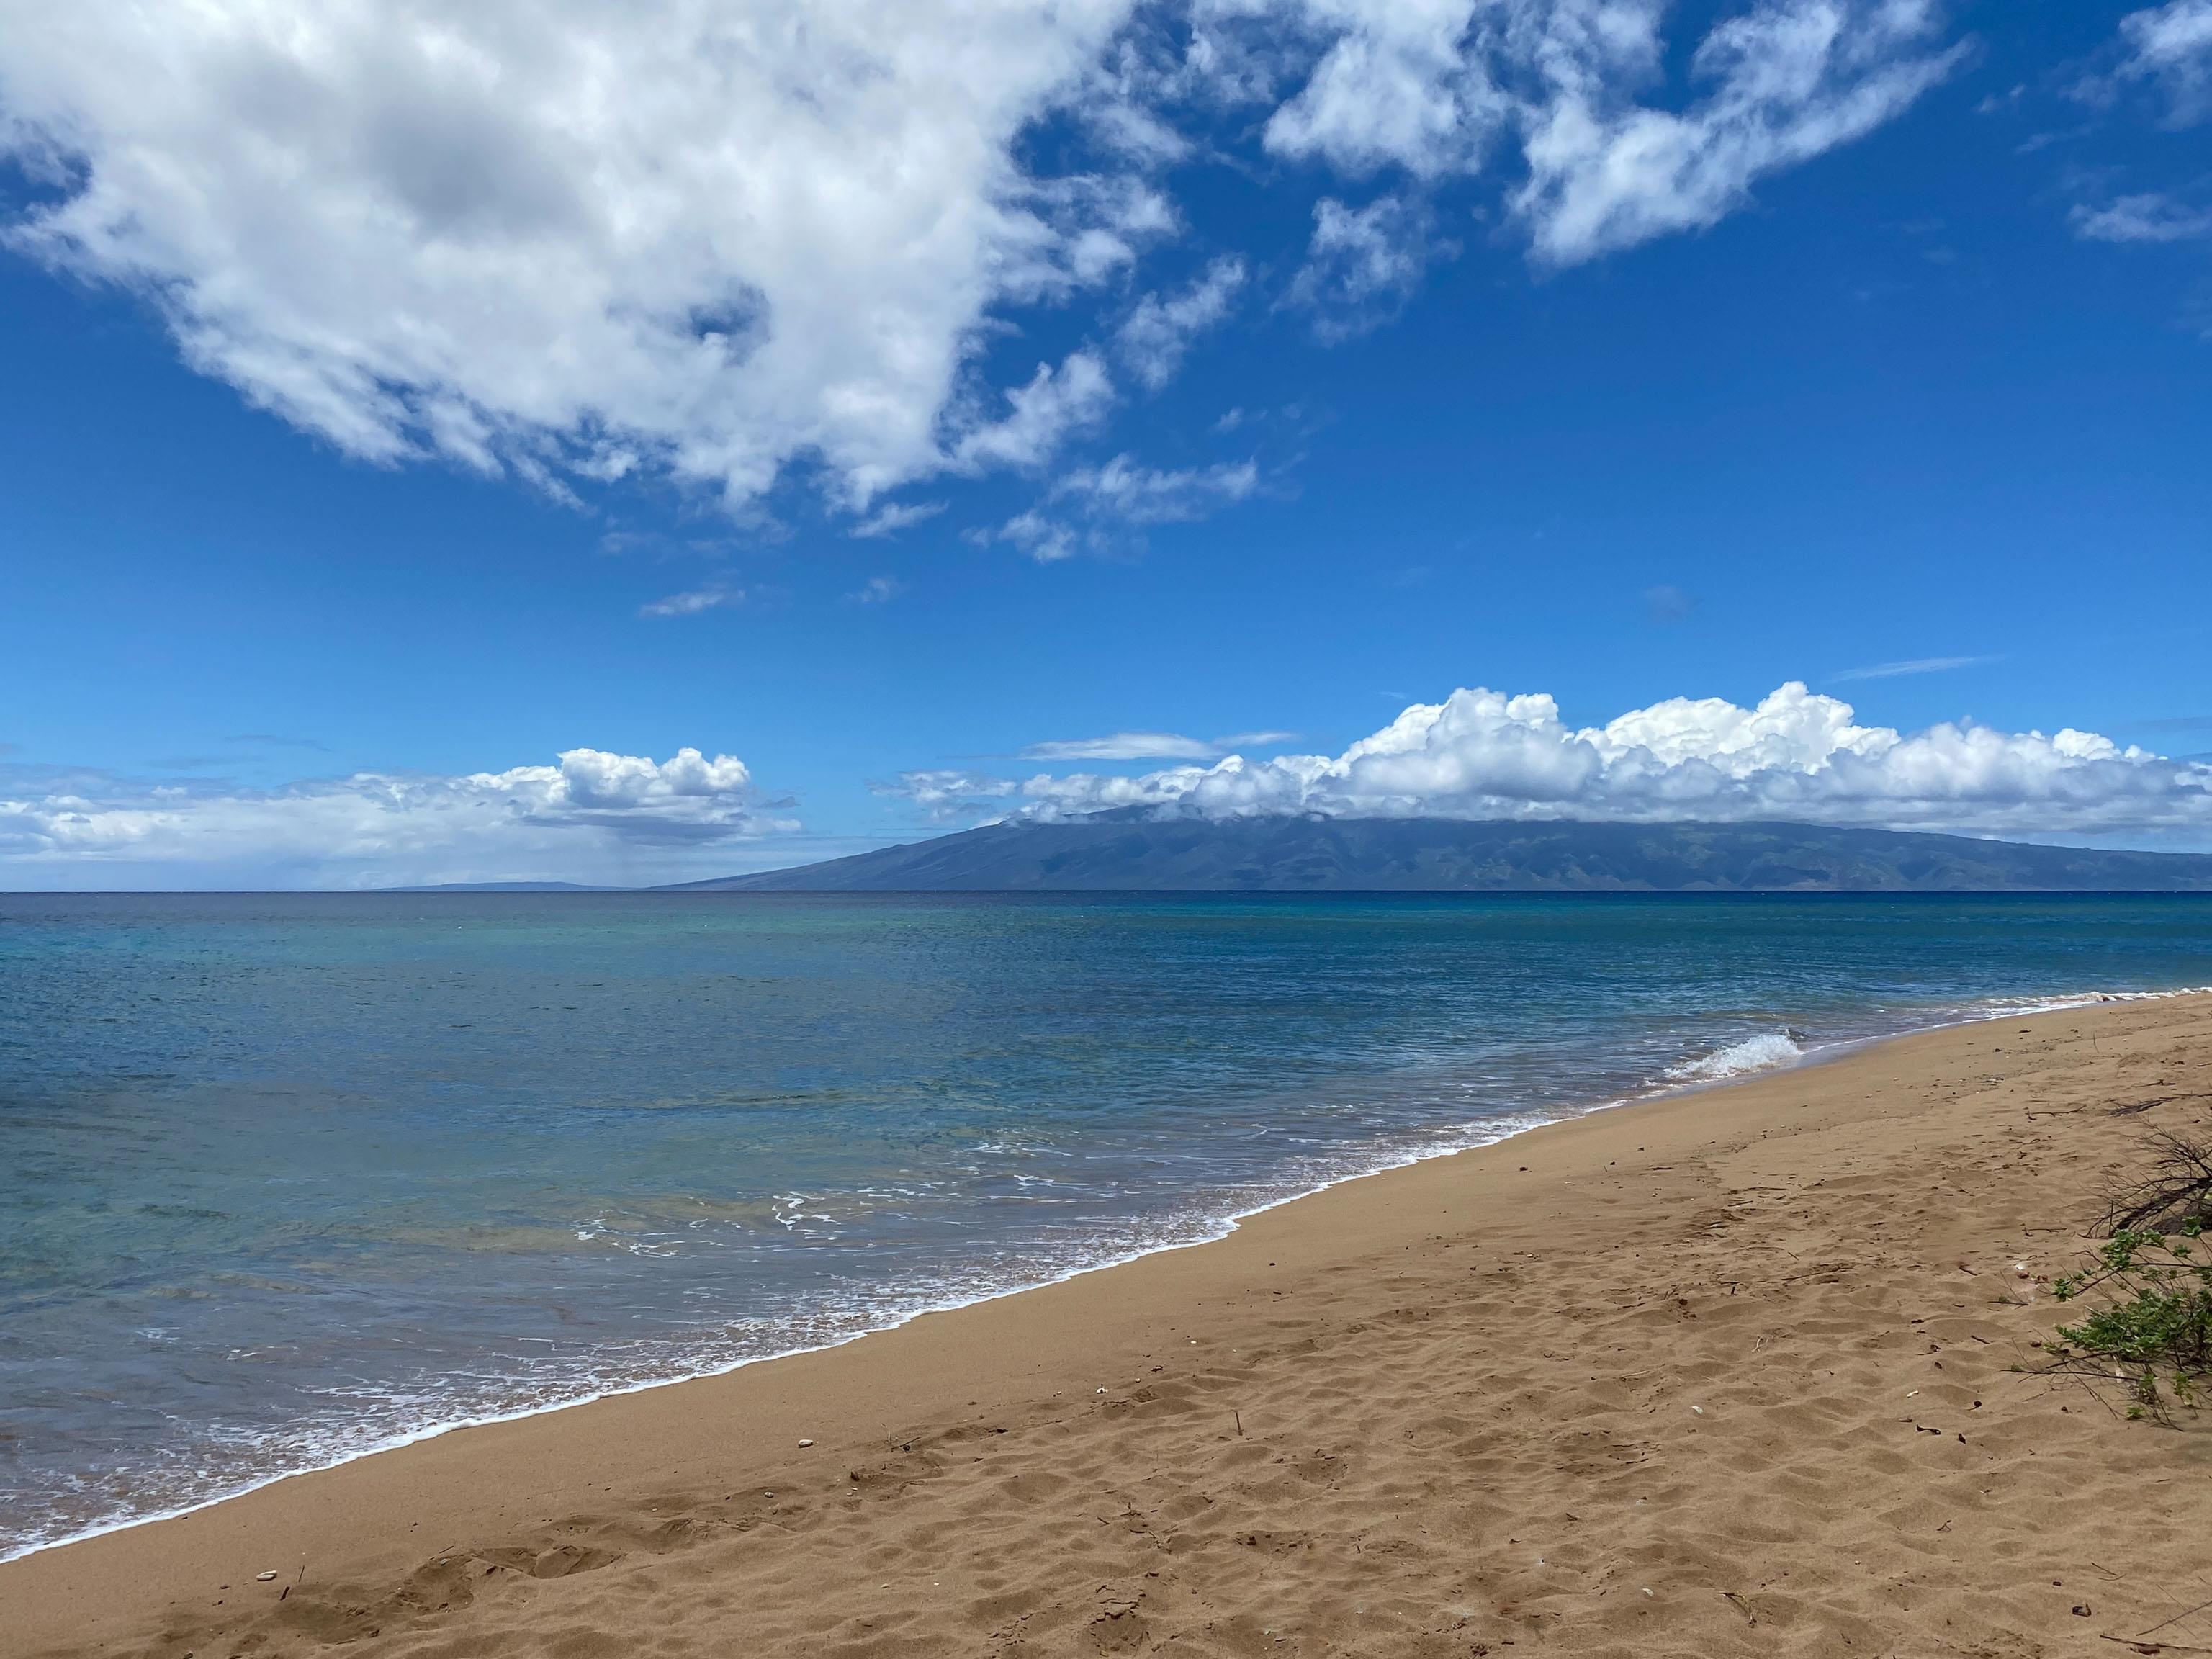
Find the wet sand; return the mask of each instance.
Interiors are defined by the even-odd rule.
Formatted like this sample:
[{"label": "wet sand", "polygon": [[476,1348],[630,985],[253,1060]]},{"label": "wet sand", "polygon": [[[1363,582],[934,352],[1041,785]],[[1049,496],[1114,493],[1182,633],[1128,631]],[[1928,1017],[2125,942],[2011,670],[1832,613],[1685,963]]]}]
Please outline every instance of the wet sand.
[{"label": "wet sand", "polygon": [[917,1322],[838,1349],[427,1442],[0,1567],[0,1653],[654,1656],[1137,1654],[2078,1655],[2212,1650],[2211,1577],[2212,1432],[2130,1422],[2079,1382],[2039,1374],[2039,1342],[2059,1319],[2046,1280],[2074,1264],[2106,1174],[2129,1166],[2147,1129],[2212,1121],[2212,995],[2069,1010],[1904,1038],[1818,1066],[1571,1120],[1489,1148],[1349,1183],[1250,1219],[1229,1238]]}]

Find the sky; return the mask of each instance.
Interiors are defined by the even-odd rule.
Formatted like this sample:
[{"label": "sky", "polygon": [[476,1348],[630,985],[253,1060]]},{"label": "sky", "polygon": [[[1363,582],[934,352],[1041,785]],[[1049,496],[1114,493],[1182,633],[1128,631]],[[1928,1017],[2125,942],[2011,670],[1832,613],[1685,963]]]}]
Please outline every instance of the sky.
[{"label": "sky", "polygon": [[288,888],[510,879],[641,884],[794,864],[997,819],[1144,804],[1165,813],[1813,821],[2212,851],[2212,0],[2141,6],[1960,0],[337,0],[302,15],[255,2],[0,3],[0,889]]}]

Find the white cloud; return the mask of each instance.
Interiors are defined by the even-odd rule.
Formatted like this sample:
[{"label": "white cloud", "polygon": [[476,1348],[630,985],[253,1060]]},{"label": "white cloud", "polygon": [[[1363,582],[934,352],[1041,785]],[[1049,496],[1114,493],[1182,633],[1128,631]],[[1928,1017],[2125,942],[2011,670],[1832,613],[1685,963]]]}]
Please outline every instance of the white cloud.
[{"label": "white cloud", "polygon": [[302,9],[234,0],[148,7],[126,0],[0,0],[0,141],[77,185],[21,226],[15,241],[64,267],[137,289],[158,302],[191,363],[350,453],[386,461],[433,450],[470,465],[612,477],[644,465],[753,496],[794,456],[817,453],[853,500],[941,465],[939,426],[984,312],[1001,296],[1046,296],[1109,275],[1168,223],[1166,204],[1138,180],[1036,181],[1012,155],[1018,133],[1089,68],[1127,11],[1127,0],[564,0],[431,7],[409,0],[340,0]]},{"label": "white cloud", "polygon": [[848,596],[852,602],[866,605],[887,604],[906,591],[906,585],[896,579],[887,575],[878,575],[868,580],[862,586]]},{"label": "white cloud", "polygon": [[1146,386],[1158,391],[1174,378],[1193,339],[1224,319],[1248,274],[1243,261],[1232,256],[1214,259],[1188,288],[1168,298],[1147,294],[1117,331],[1118,343],[1133,372]]},{"label": "white cloud", "polygon": [[1041,362],[1030,382],[1004,393],[1011,411],[995,422],[973,426],[953,449],[957,463],[972,471],[997,465],[1030,469],[1048,462],[1068,435],[1100,420],[1112,403],[1113,387],[1098,357],[1087,350],[1071,353],[1057,369]]},{"label": "white cloud", "polygon": [[[736,757],[684,748],[665,762],[580,747],[560,754],[557,763],[455,776],[366,773],[266,791],[149,786],[100,775],[49,781],[44,789],[0,787],[0,884],[16,886],[353,886],[487,879],[667,880],[717,872],[736,843],[798,829],[759,801],[749,769]],[[716,869],[699,870],[700,856],[715,860]]]},{"label": "white cloud", "polygon": [[2122,19],[2119,30],[2128,54],[2120,72],[2124,77],[2154,81],[2169,101],[2169,124],[2184,126],[2212,116],[2212,0],[2172,0],[2172,3],[2133,13]]},{"label": "white cloud", "polygon": [[1249,461],[1194,469],[1153,469],[1142,466],[1123,453],[1100,466],[1078,469],[1058,479],[1050,493],[1054,500],[1075,501],[1092,516],[1133,525],[1194,521],[1224,505],[1244,500],[1258,489],[1257,465]]},{"label": "white cloud", "polygon": [[1842,671],[1831,678],[1839,683],[1905,677],[1952,671],[2000,660],[1990,656],[1947,656],[1887,662]]},{"label": "white cloud", "polygon": [[2100,209],[2077,204],[2069,216],[2075,233],[2085,239],[2124,243],[2163,243],[2212,237],[2212,210],[2191,208],[2168,196],[2155,191],[2122,196]]},{"label": "white cloud", "polygon": [[1117,761],[1161,758],[1194,760],[1217,758],[1241,747],[1269,747],[1296,739],[1297,732],[1267,731],[1241,733],[1207,740],[1172,733],[1136,731],[1119,732],[1097,738],[1049,741],[1030,745],[1019,751],[1022,759],[1051,762],[1082,760]]},{"label": "white cloud", "polygon": [[1356,210],[1331,198],[1317,204],[1307,259],[1290,289],[1290,301],[1313,311],[1316,335],[1326,342],[1340,342],[1368,331],[1395,317],[1415,291],[1432,258],[1456,251],[1449,244],[1432,243],[1431,213],[1423,204],[1386,195]]},{"label": "white cloud", "polygon": [[1040,563],[1052,563],[1071,557],[1079,550],[1077,532],[1068,525],[1049,518],[1034,507],[1009,519],[995,531],[978,532],[973,538],[984,544],[996,539],[1012,544]]},{"label": "white cloud", "polygon": [[[1665,86],[1667,0],[1304,0],[1305,22],[1330,41],[1302,88],[1269,117],[1266,142],[1278,155],[1325,161],[1355,177],[1395,165],[1424,182],[1481,171],[1512,134],[1528,171],[1510,198],[1543,261],[1571,264],[1668,233],[1709,227],[1740,204],[1759,179],[1856,139],[1900,113],[1954,66],[1960,49],[1941,50],[1937,0],[1759,0],[1714,26],[1688,56],[1691,77],[1704,94],[1678,108],[1639,100]],[[1255,8],[1223,3],[1224,27],[1249,29]]]},{"label": "white cloud", "polygon": [[[1664,38],[1665,0],[1172,0],[1166,14],[1123,0],[338,0],[302,8],[241,0],[147,6],[134,0],[0,0],[0,146],[52,186],[5,231],[15,247],[150,301],[192,365],[351,454],[390,463],[428,455],[526,477],[552,493],[646,471],[715,489],[742,507],[795,463],[856,515],[896,486],[944,472],[1042,467],[1115,404],[1102,344],[1079,348],[1011,388],[981,378],[1018,306],[1090,304],[1069,336],[1112,343],[1138,383],[1158,386],[1273,249],[1225,253],[1188,290],[1148,293],[1112,328],[1152,249],[1190,230],[1163,184],[1168,165],[1224,145],[1224,116],[1275,156],[1358,178],[1401,170],[1364,208],[1325,201],[1298,289],[1328,333],[1351,334],[1391,313],[1448,243],[1431,235],[1434,191],[1518,155],[1525,176],[1497,180],[1544,260],[1564,264],[1720,218],[1759,177],[1848,141],[1898,114],[1948,69],[1935,0],[1753,0],[1696,44]],[[2142,61],[2179,76],[2203,0],[2130,19]],[[1028,137],[1059,120],[1092,140],[1051,178],[1027,166]],[[1663,70],[1686,55],[1699,94],[1675,97]],[[1189,50],[1173,63],[1161,43],[1188,22]]]},{"label": "white cloud", "polygon": [[1121,761],[1152,758],[1207,759],[1221,755],[1223,749],[1215,744],[1173,733],[1146,732],[1119,732],[1097,738],[1049,741],[1030,745],[1020,752],[1024,759],[1051,762],[1076,760]]},{"label": "white cloud", "polygon": [[716,585],[712,585],[671,595],[640,606],[641,617],[660,618],[696,615],[710,610],[742,605],[744,596],[742,589]]},{"label": "white cloud", "polygon": [[1509,100],[1492,83],[1480,54],[1467,50],[1476,8],[1473,0],[1308,0],[1304,9],[1314,24],[1336,35],[1302,89],[1272,114],[1264,133],[1267,149],[1283,156],[1325,160],[1356,176],[1394,162],[1421,176],[1473,168],[1510,112]]},{"label": "white cloud", "polygon": [[1058,478],[1046,495],[1048,507],[1029,507],[992,531],[977,532],[971,538],[981,544],[998,540],[1017,547],[1040,562],[1055,562],[1086,549],[1108,550],[1130,530],[1158,524],[1195,521],[1255,493],[1260,483],[1257,465],[1250,461],[1193,469],[1152,469],[1122,453],[1099,466],[1078,468]]},{"label": "white cloud", "polygon": [[1940,17],[1935,0],[1771,0],[1717,24],[1692,57],[1692,75],[1712,88],[1704,99],[1679,112],[1637,105],[1624,94],[1659,70],[1659,4],[1620,0],[1582,0],[1538,11],[1525,8],[1508,31],[1526,37],[1523,52],[1547,90],[1522,109],[1528,177],[1514,198],[1541,259],[1571,264],[1668,233],[1708,228],[1741,204],[1757,179],[1859,138],[1894,118],[1949,72],[1964,48],[1933,49]]},{"label": "white cloud", "polygon": [[878,795],[909,801],[927,820],[949,823],[975,814],[990,804],[1018,793],[1019,785],[981,774],[957,769],[908,771],[894,781],[871,784],[871,790]]},{"label": "white cloud", "polygon": [[1942,724],[1914,734],[1858,724],[1851,705],[1790,683],[1748,709],[1718,699],[1673,698],[1592,727],[1567,727],[1551,696],[1461,690],[1440,704],[1411,706],[1389,726],[1334,757],[1292,754],[1256,763],[1234,754],[1210,766],[1189,764],[1132,777],[1079,774],[994,781],[1000,799],[1018,799],[1024,811],[1046,817],[1131,805],[1203,817],[1297,813],[1349,817],[1659,821],[1770,819],[2021,835],[2212,831],[2212,766],[2173,761],[2079,730],[2012,734],[1972,724]]},{"label": "white cloud", "polygon": [[1383,197],[1356,210],[1331,198],[1316,204],[1307,261],[1292,286],[1291,299],[1317,312],[1316,331],[1328,339],[1341,339],[1365,331],[1394,317],[1415,290],[1431,259],[1456,253],[1455,244],[1431,244],[1431,216],[1424,204],[1394,197]]},{"label": "white cloud", "polygon": [[855,538],[882,538],[890,537],[936,516],[945,511],[947,504],[942,501],[913,504],[891,504],[882,507],[854,526],[848,533]]}]

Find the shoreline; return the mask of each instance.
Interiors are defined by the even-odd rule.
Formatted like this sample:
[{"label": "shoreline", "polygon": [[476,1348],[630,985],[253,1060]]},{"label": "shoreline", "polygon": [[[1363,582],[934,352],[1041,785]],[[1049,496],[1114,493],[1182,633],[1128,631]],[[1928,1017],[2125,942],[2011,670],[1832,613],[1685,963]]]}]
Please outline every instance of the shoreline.
[{"label": "shoreline", "polygon": [[[1376,1251],[1413,1250],[1431,1235],[1407,1212],[1436,1200],[1474,1249],[1541,1223],[1519,1177],[1568,1153],[1582,1159],[1567,1187],[1601,1179],[1632,1145],[1686,1158],[1721,1121],[1759,1123],[1754,1142],[1796,1132],[1791,1115],[1818,1109],[1848,1127],[1888,1110],[1879,1079],[1919,1086],[1931,1066],[1952,1069],[1981,1046],[1990,1021],[2018,1018],[2025,1032],[2085,1020],[2098,1036],[2141,1038],[2207,1026],[2205,994],[2185,990],[2021,1013],[2014,1010],[1858,1044],[1814,1062],[1595,1107],[1475,1148],[1420,1158],[1252,1211],[1222,1236],[930,1314],[841,1344],[520,1416],[491,1425],[453,1429],[313,1472],[279,1477],[245,1494],[35,1551],[0,1566],[0,1595],[27,1611],[4,1651],[80,1650],[160,1624],[277,1619],[281,1636],[307,1607],[268,1608],[302,1580],[330,1584],[344,1606],[378,1607],[362,1586],[411,1581],[456,1528],[495,1578],[516,1571],[492,1559],[526,1547],[483,1540],[575,1534],[581,1515],[605,1532],[610,1509],[634,1516],[677,1507],[663,1487],[674,1480],[732,1503],[750,1478],[773,1479],[769,1492],[869,1485],[845,1466],[866,1445],[900,1444],[904,1424],[957,1425],[981,1415],[1048,1412],[1093,1376],[1125,1376],[1133,1353],[1158,1357],[1168,1334],[1191,1348],[1214,1349],[1219,1307],[1293,1294],[1275,1285],[1277,1264],[1304,1270],[1303,1296],[1334,1274],[1368,1274]],[[262,1594],[248,1560],[307,1548],[316,1568]],[[614,1556],[651,1565],[651,1552],[634,1545]],[[605,1534],[630,1537],[635,1519]]]},{"label": "shoreline", "polygon": [[[307,1480],[470,1431],[555,1418],[567,1412],[735,1376],[754,1368],[832,1353],[927,1319],[1018,1298],[1179,1252],[1224,1243],[1253,1219],[1355,1184],[1502,1146],[1544,1130],[1609,1113],[1740,1088],[1835,1064],[1899,1042],[2000,1021],[2110,1005],[2141,1005],[2212,994],[2212,987],[2177,987],[2154,991],[2102,991],[1985,1000],[1935,1022],[1803,1048],[1790,1060],[1645,1087],[1638,1093],[1569,1104],[1533,1122],[1522,1119],[1490,1139],[1411,1152],[1206,1220],[1204,1236],[1150,1245],[1041,1279],[911,1310],[893,1321],[823,1343],[745,1356],[697,1371],[630,1382],[559,1402],[438,1423],[319,1462],[284,1470],[179,1507],[114,1522],[0,1556],[0,1574],[14,1565],[222,1508],[295,1480]],[[1687,1064],[1700,1064],[1735,1050],[1735,1044]]]},{"label": "shoreline", "polygon": [[[1647,1087],[1639,1093],[1569,1103],[1535,1121],[1519,1120],[1492,1138],[1412,1152],[1276,1196],[1248,1208],[1204,1219],[1205,1236],[1147,1246],[1042,1279],[912,1310],[886,1325],[871,1327],[825,1343],[741,1357],[706,1369],[624,1384],[550,1404],[433,1424],[326,1461],[284,1470],[176,1508],[113,1522],[0,1556],[0,1568],[118,1534],[188,1518],[291,1481],[331,1474],[362,1461],[398,1453],[458,1433],[527,1422],[636,1395],[726,1378],[751,1368],[838,1352],[864,1340],[902,1330],[919,1320],[985,1306],[1121,1269],[1161,1255],[1218,1244],[1251,1220],[1349,1185],[1494,1148],[1559,1125],[1647,1104],[1723,1091],[1821,1066],[1844,1063],[1855,1055],[1914,1037],[2002,1020],[2110,1005],[2151,1003],[2212,994],[2212,986],[2184,986],[2168,989],[2053,994],[2046,997],[1990,999],[1931,1023],[1801,1048],[1792,1060]],[[1717,1049],[1692,1066],[1734,1051],[1734,1047]]]}]

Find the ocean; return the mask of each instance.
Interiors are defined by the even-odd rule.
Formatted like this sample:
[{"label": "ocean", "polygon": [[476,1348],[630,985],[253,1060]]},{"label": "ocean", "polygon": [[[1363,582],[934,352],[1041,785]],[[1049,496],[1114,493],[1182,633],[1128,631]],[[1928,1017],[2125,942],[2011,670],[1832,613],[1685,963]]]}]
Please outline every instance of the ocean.
[{"label": "ocean", "polygon": [[1235,1216],[1330,1182],[1640,1095],[1815,1058],[1836,1046],[1966,1018],[2212,982],[2212,897],[438,895],[0,896],[0,1558],[185,1507],[431,1432],[738,1365],[1223,1231]]}]

